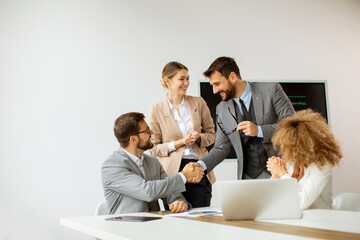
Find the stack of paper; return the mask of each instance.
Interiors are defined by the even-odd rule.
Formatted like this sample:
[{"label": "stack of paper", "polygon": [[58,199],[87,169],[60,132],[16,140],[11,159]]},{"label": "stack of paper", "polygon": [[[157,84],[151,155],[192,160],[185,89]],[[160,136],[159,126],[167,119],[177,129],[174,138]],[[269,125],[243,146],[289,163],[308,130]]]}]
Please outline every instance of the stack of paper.
[{"label": "stack of paper", "polygon": [[210,215],[219,214],[223,213],[221,211],[207,210],[200,210],[198,211],[185,212],[179,213],[175,213],[166,215],[164,216],[179,217],[184,217],[193,218],[205,216]]}]

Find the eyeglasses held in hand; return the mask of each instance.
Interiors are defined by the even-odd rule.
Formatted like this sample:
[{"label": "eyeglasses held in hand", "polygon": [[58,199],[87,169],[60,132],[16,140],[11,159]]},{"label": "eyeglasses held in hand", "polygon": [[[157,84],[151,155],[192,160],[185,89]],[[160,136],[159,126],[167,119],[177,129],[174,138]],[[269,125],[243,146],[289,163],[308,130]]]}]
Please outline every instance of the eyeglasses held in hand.
[{"label": "eyeglasses held in hand", "polygon": [[[228,136],[229,135],[235,132],[236,130],[237,132],[237,127],[236,127],[233,129],[229,131],[225,131],[221,126],[219,123],[218,125],[224,134]],[[232,116],[236,123],[237,124],[238,124],[237,121],[236,115],[235,117],[230,110],[229,106],[228,108],[229,112],[231,116]],[[218,121],[218,116],[217,118],[217,123]]]}]

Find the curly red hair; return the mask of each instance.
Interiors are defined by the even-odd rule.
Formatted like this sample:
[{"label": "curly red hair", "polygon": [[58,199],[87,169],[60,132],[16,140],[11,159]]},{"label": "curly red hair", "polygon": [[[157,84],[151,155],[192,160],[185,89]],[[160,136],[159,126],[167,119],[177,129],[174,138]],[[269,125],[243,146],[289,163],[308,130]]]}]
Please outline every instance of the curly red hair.
[{"label": "curly red hair", "polygon": [[306,109],[298,112],[291,117],[280,120],[277,124],[277,128],[273,134],[272,141],[275,148],[280,150],[279,153],[286,161],[291,162],[296,166],[306,168],[313,163],[317,165],[320,168],[327,163],[331,164],[333,166],[339,163],[340,160],[343,156],[340,145],[331,132],[325,118],[318,113],[310,109]]}]

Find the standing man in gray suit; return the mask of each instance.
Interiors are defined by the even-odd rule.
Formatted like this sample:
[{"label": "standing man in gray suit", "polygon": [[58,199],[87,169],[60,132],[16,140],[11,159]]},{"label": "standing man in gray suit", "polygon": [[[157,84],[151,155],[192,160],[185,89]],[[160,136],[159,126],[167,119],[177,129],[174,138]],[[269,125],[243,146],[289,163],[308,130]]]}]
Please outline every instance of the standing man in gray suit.
[{"label": "standing man in gray suit", "polygon": [[158,198],[166,198],[166,202],[169,203],[169,209],[173,212],[183,212],[188,210],[191,206],[180,193],[185,191],[185,182],[200,181],[204,173],[203,168],[197,163],[188,163],[180,173],[168,177],[158,159],[150,155],[144,154],[144,151],[151,148],[153,145],[150,139],[152,132],[145,121],[142,113],[131,112],[122,115],[115,120],[114,132],[116,137],[120,144],[120,148],[107,158],[102,165],[102,183],[107,204],[110,214],[114,214],[136,212],[159,211]]},{"label": "standing man in gray suit", "polygon": [[212,85],[214,94],[220,94],[223,101],[216,106],[216,119],[217,123],[216,140],[214,145],[209,154],[199,161],[203,168],[209,172],[217,165],[225,159],[229,153],[232,144],[237,156],[237,179],[247,179],[270,178],[271,174],[267,171],[266,164],[268,157],[277,156],[277,152],[273,149],[271,141],[272,134],[276,127],[277,120],[290,116],[295,112],[291,103],[279,83],[253,83],[242,80],[239,69],[233,58],[227,57],[218,57],[204,73]]}]

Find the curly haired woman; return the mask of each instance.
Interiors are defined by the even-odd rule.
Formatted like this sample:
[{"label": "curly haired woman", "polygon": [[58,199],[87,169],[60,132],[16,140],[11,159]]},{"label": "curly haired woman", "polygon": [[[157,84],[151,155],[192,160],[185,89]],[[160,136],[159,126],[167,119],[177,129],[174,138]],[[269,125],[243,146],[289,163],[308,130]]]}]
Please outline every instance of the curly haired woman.
[{"label": "curly haired woman", "polygon": [[282,159],[278,157],[272,157],[268,159],[267,168],[271,173],[273,178],[279,178],[283,179],[292,177],[297,179],[298,183],[300,206],[301,209],[313,208],[332,209],[332,168],[338,164],[343,155],[339,144],[335,139],[333,134],[332,134],[326,121],[320,114],[309,109],[298,112],[291,117],[286,118],[279,121],[276,130],[273,135],[272,140],[274,147],[279,149]]}]

